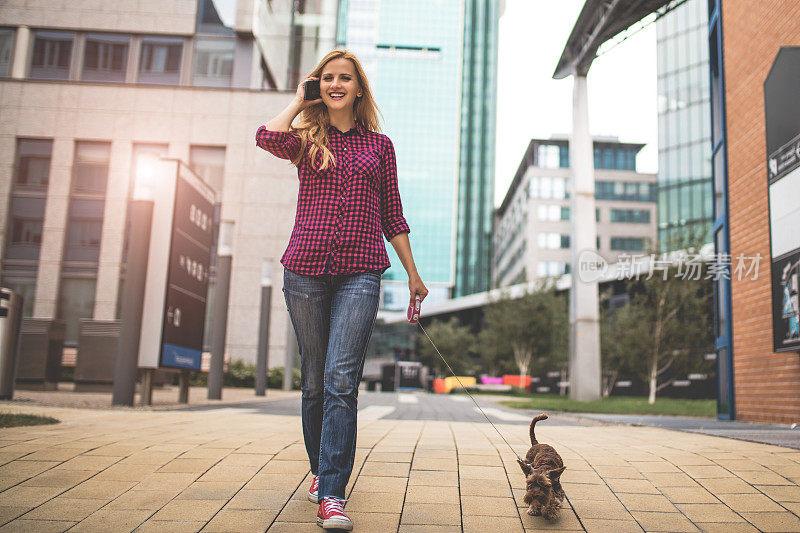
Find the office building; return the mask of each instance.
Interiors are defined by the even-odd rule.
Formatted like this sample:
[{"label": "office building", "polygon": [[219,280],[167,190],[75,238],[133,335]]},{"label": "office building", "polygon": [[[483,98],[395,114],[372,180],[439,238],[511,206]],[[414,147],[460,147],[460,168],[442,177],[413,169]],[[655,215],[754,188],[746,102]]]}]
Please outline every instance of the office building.
[{"label": "office building", "polygon": [[282,365],[289,318],[279,293],[282,269],[278,262],[290,235],[297,193],[296,172],[291,166],[255,147],[255,130],[290,101],[299,72],[312,65],[333,46],[336,7],[329,2],[314,2],[316,11],[297,12],[297,3],[248,0],[172,0],[142,3],[102,1],[51,4],[10,0],[0,6],[0,115],[4,127],[0,139],[0,190],[3,199],[0,220],[2,283],[25,296],[24,316],[66,322],[66,344],[75,351],[81,321],[117,321],[124,278],[127,213],[139,156],[149,153],[183,160],[217,192],[217,219],[235,221],[226,353],[228,358],[255,361],[259,312],[258,288],[264,259],[271,262],[273,287],[270,339],[271,365]]},{"label": "office building", "polygon": [[711,125],[713,153],[714,213],[713,239],[726,275],[715,280],[716,341],[719,387],[718,407],[721,417],[790,425],[800,420],[800,306],[798,302],[798,267],[800,263],[800,202],[800,108],[797,104],[797,88],[800,84],[800,3],[788,0],[768,0],[746,3],[711,0],[707,2],[709,22]]},{"label": "office building", "polygon": [[658,237],[660,249],[666,251],[684,247],[688,239],[700,239],[703,243],[710,242],[713,211],[713,198],[711,178],[711,157],[708,58],[708,17],[706,0],[689,0],[670,11],[656,22],[657,48],[659,155],[658,186]]},{"label": "office building", "polygon": [[[493,271],[493,287],[500,287],[533,281],[545,277],[559,276],[569,272],[570,258],[569,141],[565,138],[531,140],[502,204],[495,212]],[[607,262],[614,263],[623,254],[633,255],[650,253],[655,243],[656,233],[656,175],[636,172],[636,155],[644,145],[619,142],[616,138],[595,137],[593,142],[596,189],[597,250]]]},{"label": "office building", "polygon": [[[338,44],[353,51],[363,63],[384,118],[385,133],[392,139],[397,157],[399,185],[405,214],[411,228],[410,238],[417,268],[430,291],[427,301],[442,301],[452,296],[454,285],[462,293],[480,288],[488,277],[488,243],[493,189],[494,115],[495,99],[498,1],[473,1],[431,2],[423,0],[347,0],[339,3]],[[408,304],[407,276],[392,247],[387,245],[392,266],[383,276],[382,309],[404,309]]]}]

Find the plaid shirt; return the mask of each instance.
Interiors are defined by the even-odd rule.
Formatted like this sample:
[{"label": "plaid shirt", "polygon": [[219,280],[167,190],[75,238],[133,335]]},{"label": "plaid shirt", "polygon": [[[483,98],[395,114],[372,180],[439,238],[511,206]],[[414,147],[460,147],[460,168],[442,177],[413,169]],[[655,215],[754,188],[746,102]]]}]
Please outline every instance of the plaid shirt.
[{"label": "plaid shirt", "polygon": [[[330,125],[328,131],[328,148],[335,157],[336,165],[321,171],[317,170],[321,161],[321,153],[316,155],[313,167],[307,156],[298,164],[299,192],[294,228],[281,262],[287,269],[302,275],[350,274],[377,270],[383,272],[390,264],[381,233],[389,240],[401,232],[411,232],[404,217],[398,188],[395,155],[392,143],[387,136],[367,130],[358,122],[355,127],[344,133]],[[278,157],[291,160],[296,156],[301,145],[297,133],[269,131],[262,125],[256,133],[256,145]]]}]

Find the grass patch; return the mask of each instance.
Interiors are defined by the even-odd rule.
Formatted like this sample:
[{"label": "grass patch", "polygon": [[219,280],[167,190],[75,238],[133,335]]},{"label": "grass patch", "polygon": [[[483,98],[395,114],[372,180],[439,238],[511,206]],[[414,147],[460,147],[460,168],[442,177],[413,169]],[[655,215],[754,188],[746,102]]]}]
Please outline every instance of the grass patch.
[{"label": "grass patch", "polygon": [[694,399],[657,398],[654,404],[650,405],[645,397],[609,397],[596,401],[580,401],[572,400],[565,396],[543,394],[531,395],[526,400],[512,400],[499,402],[507,407],[542,411],[617,414],[668,415],[679,416],[716,417],[716,400]]},{"label": "grass patch", "polygon": [[55,424],[60,422],[59,420],[49,417],[25,414],[0,413],[0,428],[24,426],[41,425]]}]

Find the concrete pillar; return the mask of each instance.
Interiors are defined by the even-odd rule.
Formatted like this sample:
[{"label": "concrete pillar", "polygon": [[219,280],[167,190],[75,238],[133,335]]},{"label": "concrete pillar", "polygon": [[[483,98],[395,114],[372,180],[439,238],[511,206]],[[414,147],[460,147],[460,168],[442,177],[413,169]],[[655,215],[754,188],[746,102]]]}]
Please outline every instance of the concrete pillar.
[{"label": "concrete pillar", "polygon": [[600,399],[601,381],[598,285],[597,280],[581,280],[579,274],[581,270],[579,263],[582,251],[596,249],[595,189],[593,159],[593,142],[589,131],[587,81],[585,76],[573,76],[573,132],[570,140],[571,188],[570,202],[571,236],[570,242],[571,260],[569,369],[570,399],[588,401]]},{"label": "concrete pillar", "polygon": [[22,79],[26,78],[28,51],[30,46],[31,32],[29,26],[19,26],[16,33],[14,54],[12,64],[11,77],[15,79]]}]

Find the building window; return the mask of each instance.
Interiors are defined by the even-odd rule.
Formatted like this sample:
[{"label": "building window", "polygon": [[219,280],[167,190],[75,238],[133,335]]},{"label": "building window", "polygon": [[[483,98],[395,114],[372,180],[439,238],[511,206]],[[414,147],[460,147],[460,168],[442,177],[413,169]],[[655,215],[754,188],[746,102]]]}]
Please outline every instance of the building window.
[{"label": "building window", "polygon": [[569,197],[567,191],[567,179],[558,177],[532,177],[529,183],[529,195],[531,198],[550,199],[564,199]]},{"label": "building window", "polygon": [[568,272],[568,264],[556,261],[541,261],[537,263],[537,276],[541,277],[554,276],[559,276]]},{"label": "building window", "polygon": [[110,152],[110,143],[102,142],[77,142],[73,171],[74,172],[72,186],[74,192],[82,194],[104,194],[107,186]]},{"label": "building window", "polygon": [[68,80],[69,76],[74,38],[74,32],[36,30],[34,34],[34,41],[29,78],[38,79]]},{"label": "building window", "polygon": [[644,251],[644,238],[616,237],[611,237],[611,249],[615,251]]},{"label": "building window", "polygon": [[560,249],[569,248],[570,244],[570,235],[563,235],[556,233],[539,233],[537,237],[537,241],[539,249]]},{"label": "building window", "polygon": [[197,5],[197,32],[203,34],[222,34],[233,35],[237,5],[237,0],[198,0]]},{"label": "building window", "polygon": [[199,86],[226,87],[231,86],[235,49],[235,43],[233,39],[196,39],[195,45],[193,84]]},{"label": "building window", "polygon": [[96,279],[92,278],[74,278],[62,277],[60,287],[58,303],[57,318],[65,321],[65,341],[67,345],[75,346],[78,340],[79,324],[80,319],[89,319],[93,318],[94,305],[95,301]]},{"label": "building window", "polygon": [[180,80],[180,69],[182,58],[183,38],[155,37],[142,37],[141,52],[138,80],[139,83],[178,85]]},{"label": "building window", "polygon": [[13,53],[14,31],[9,28],[0,28],[0,77],[8,76],[10,73],[11,62],[13,57]]},{"label": "building window", "polygon": [[538,205],[538,218],[542,221],[556,221],[569,220],[569,207],[564,207],[556,205]]},{"label": "building window", "polygon": [[102,220],[82,220],[74,219],[70,221],[70,226],[67,238],[67,245],[71,247],[90,248],[94,247],[99,249],[102,229]]},{"label": "building window", "polygon": [[225,147],[191,146],[190,151],[189,166],[209,185],[220,195],[223,189],[225,161]]},{"label": "building window", "polygon": [[646,183],[622,182],[596,181],[595,194],[596,199],[603,200],[637,201],[641,202],[655,202],[656,192],[656,186]]},{"label": "building window", "polygon": [[129,36],[114,34],[93,34],[89,33],[86,38],[83,69],[81,80],[89,81],[124,82],[126,73],[129,44]]},{"label": "building window", "polygon": [[650,210],[629,209],[611,209],[611,222],[622,223],[650,223]]},{"label": "building window", "polygon": [[11,222],[12,227],[11,234],[11,244],[20,245],[34,245],[39,246],[41,243],[43,220],[39,219],[20,218],[14,217]]},{"label": "building window", "polygon": [[52,140],[18,139],[17,152],[15,186],[26,189],[46,190],[48,186],[52,147]]},{"label": "building window", "polygon": [[560,149],[558,145],[539,145],[538,149],[537,158],[538,166],[542,168],[560,168],[561,164]]}]

